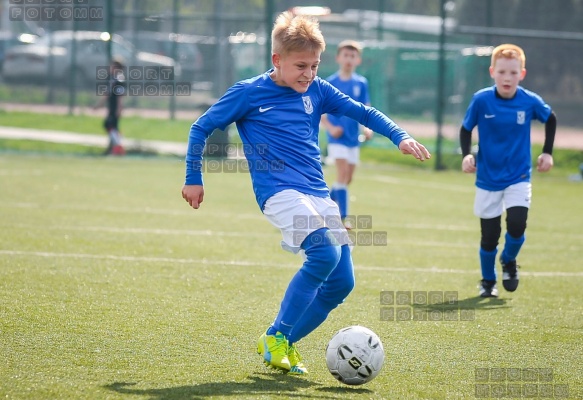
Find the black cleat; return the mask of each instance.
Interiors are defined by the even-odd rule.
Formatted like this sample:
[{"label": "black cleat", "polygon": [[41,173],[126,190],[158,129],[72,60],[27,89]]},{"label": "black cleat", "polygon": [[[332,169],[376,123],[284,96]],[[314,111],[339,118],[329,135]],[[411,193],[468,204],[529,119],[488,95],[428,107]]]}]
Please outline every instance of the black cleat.
[{"label": "black cleat", "polygon": [[510,261],[506,263],[500,257],[501,266],[502,264],[503,278],[503,285],[506,291],[513,292],[517,289],[519,282],[518,270],[519,266],[517,265],[516,260]]},{"label": "black cleat", "polygon": [[498,290],[496,285],[496,281],[493,281],[482,279],[478,287],[479,289],[479,293],[481,297],[498,297]]}]

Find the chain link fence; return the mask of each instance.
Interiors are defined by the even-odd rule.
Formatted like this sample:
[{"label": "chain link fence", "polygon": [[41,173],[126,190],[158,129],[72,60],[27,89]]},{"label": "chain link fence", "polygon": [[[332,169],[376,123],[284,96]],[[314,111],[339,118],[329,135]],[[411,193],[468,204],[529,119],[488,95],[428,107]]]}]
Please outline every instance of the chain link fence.
[{"label": "chain link fence", "polygon": [[[93,105],[99,95],[100,69],[107,65],[110,54],[125,60],[127,66],[136,68],[127,77],[143,89],[128,92],[127,107],[166,110],[171,119],[180,110],[206,110],[233,82],[263,72],[270,67],[270,29],[277,13],[292,8],[295,2],[280,0],[39,0],[33,2],[18,0],[2,0],[0,23],[4,37],[0,55],[2,64],[1,102],[66,104],[71,108]],[[528,75],[523,85],[540,94],[555,110],[562,125],[583,128],[583,51],[583,4],[576,0],[455,0],[449,1],[421,0],[409,2],[365,0],[356,5],[352,1],[322,1],[307,11],[317,13],[327,42],[319,73],[323,78],[335,71],[335,45],[347,38],[363,41],[365,47],[360,73],[370,80],[372,105],[393,116],[433,121],[439,111],[443,120],[458,123],[474,91],[492,83],[488,70],[492,46],[505,42],[517,43],[526,50]],[[171,67],[173,73],[166,80],[161,76],[164,67]],[[159,73],[147,77],[146,71]]]}]

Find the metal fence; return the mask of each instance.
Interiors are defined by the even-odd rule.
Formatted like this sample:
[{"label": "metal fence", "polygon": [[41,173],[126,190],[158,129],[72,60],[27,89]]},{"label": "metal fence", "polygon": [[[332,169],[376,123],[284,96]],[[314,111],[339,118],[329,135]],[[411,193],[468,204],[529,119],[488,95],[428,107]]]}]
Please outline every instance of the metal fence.
[{"label": "metal fence", "polygon": [[[1,53],[3,64],[3,80],[0,86],[0,102],[65,103],[71,107],[92,105],[99,94],[99,67],[107,66],[107,54],[123,53],[128,65],[142,70],[147,66],[161,68],[171,61],[175,73],[165,82],[140,75],[141,83],[156,83],[157,91],[128,92],[128,107],[166,109],[172,119],[177,110],[204,110],[236,81],[265,71],[270,65],[270,31],[276,14],[293,6],[294,2],[282,0],[92,0],[45,1],[3,0],[0,19],[3,31],[38,35],[38,45],[26,46],[36,50],[25,54],[21,66],[13,62],[18,56],[6,49]],[[557,112],[561,124],[576,127],[583,127],[583,27],[583,5],[573,0],[531,0],[529,8],[519,8],[525,0],[420,0],[414,3],[417,9],[426,11],[424,15],[395,12],[397,1],[365,0],[359,2],[362,9],[355,8],[352,1],[319,1],[324,13],[318,17],[327,42],[319,74],[325,77],[336,69],[334,59],[336,43],[348,38],[359,40],[366,44],[359,72],[370,80],[372,105],[389,114],[423,119],[459,121],[474,91],[492,83],[488,71],[491,47],[504,42],[514,42],[526,50],[528,74],[524,86],[540,94]],[[57,38],[56,31],[99,32],[103,47],[80,38],[69,44]],[[571,5],[568,27],[560,14],[566,3]],[[163,83],[171,83],[174,89],[169,92]],[[122,50],[118,40],[128,45]],[[556,6],[544,8],[545,2]],[[49,14],[48,7],[57,7]],[[515,13],[513,20],[507,13]]]}]

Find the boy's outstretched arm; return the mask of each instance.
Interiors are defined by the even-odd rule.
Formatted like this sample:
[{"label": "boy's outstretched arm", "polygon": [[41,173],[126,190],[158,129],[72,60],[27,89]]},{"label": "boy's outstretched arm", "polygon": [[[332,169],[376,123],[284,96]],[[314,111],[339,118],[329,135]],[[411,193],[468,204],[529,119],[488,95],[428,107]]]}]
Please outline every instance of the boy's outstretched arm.
[{"label": "boy's outstretched arm", "polygon": [[537,170],[540,172],[547,172],[552,168],[554,164],[552,154],[556,129],[557,121],[555,113],[551,111],[551,113],[545,124],[545,140],[542,153],[537,160]]},{"label": "boy's outstretched arm", "polygon": [[373,131],[385,136],[395,144],[403,154],[411,154],[417,159],[421,161],[431,158],[430,152],[421,144],[414,139],[391,119],[389,117],[373,107],[351,100],[351,106],[345,113],[345,115],[357,121],[361,124]]}]

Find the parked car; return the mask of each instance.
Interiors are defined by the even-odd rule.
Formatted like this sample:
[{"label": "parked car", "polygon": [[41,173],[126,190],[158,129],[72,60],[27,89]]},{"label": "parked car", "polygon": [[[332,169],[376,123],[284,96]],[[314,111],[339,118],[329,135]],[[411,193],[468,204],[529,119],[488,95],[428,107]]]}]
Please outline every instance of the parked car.
[{"label": "parked car", "polygon": [[124,31],[117,33],[133,44],[138,50],[165,56],[173,58],[180,66],[181,72],[181,80],[188,82],[192,82],[201,80],[201,76],[204,66],[203,54],[199,48],[199,44],[209,40],[207,37],[172,33],[166,33],[147,31]]},{"label": "parked car", "polygon": [[14,33],[5,31],[1,31],[0,34],[0,71],[1,71],[6,51],[11,48],[18,45],[27,45],[33,43],[39,37],[36,35],[23,33],[23,34]]},{"label": "parked car", "polygon": [[[4,67],[4,81],[9,82],[20,81],[44,83],[52,78],[62,84],[69,81],[74,72],[78,85],[95,87],[97,67],[107,66],[108,61],[107,42],[111,39],[112,55],[124,61],[127,66],[144,66],[173,67],[175,76],[180,76],[180,68],[172,58],[152,53],[136,51],[133,45],[118,35],[110,36],[107,32],[87,31],[55,31],[39,38],[34,44],[25,46],[15,46],[6,52]],[[73,37],[75,37],[75,61],[71,63],[71,52]]]}]

